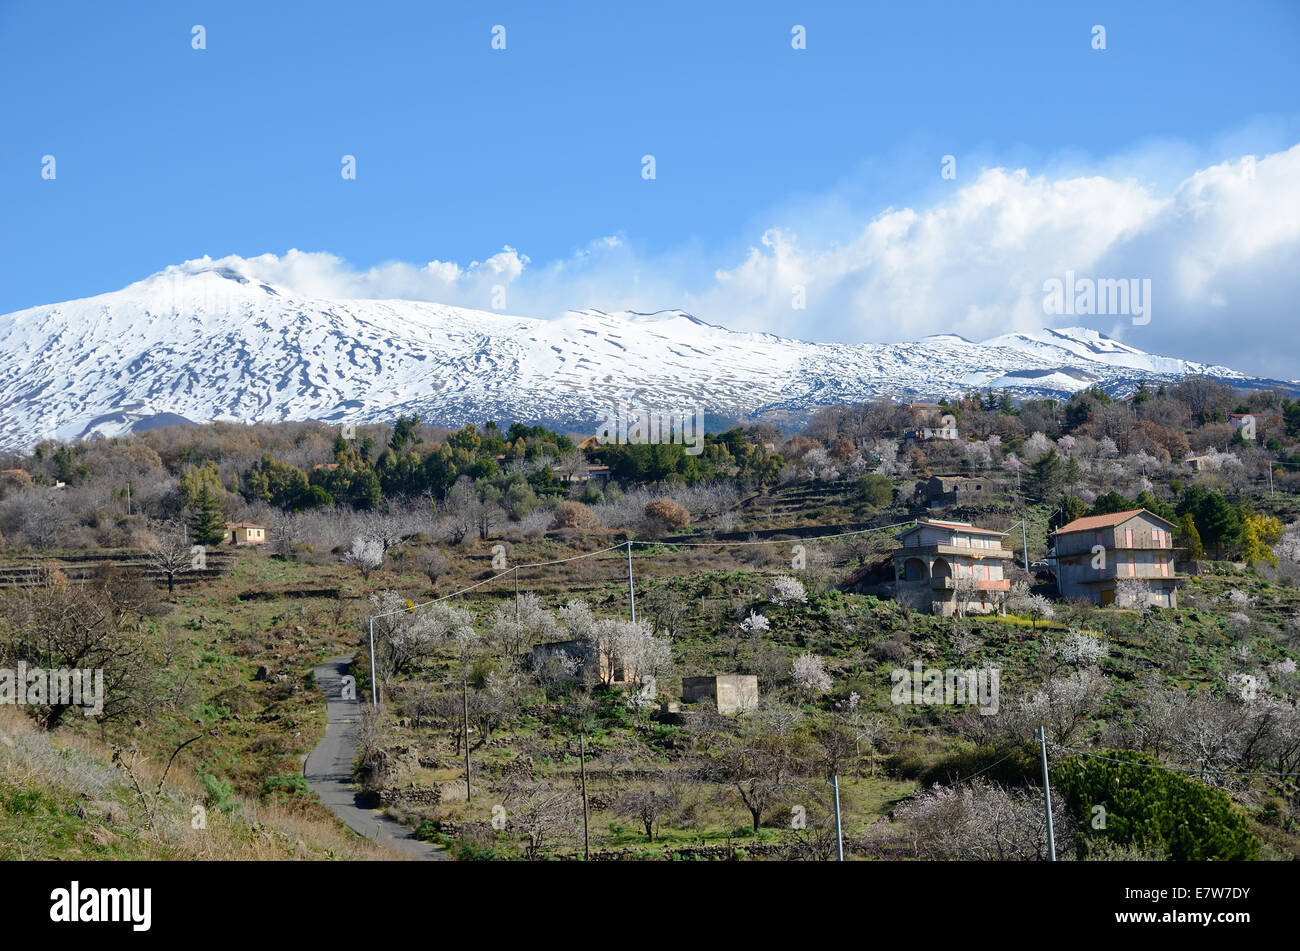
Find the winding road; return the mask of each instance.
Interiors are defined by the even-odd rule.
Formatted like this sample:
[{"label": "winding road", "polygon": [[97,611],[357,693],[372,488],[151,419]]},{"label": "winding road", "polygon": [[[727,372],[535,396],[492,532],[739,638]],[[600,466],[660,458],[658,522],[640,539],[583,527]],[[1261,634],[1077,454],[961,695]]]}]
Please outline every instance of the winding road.
[{"label": "winding road", "polygon": [[326,698],[327,721],[325,735],[304,761],[304,776],[309,786],[318,793],[322,802],[356,832],[408,857],[423,860],[447,860],[446,852],[434,845],[414,838],[412,830],[377,810],[359,805],[351,768],[359,749],[358,725],[360,720],[361,705],[357,699],[342,699],[343,680],[353,655],[330,658],[315,668],[315,682]]}]

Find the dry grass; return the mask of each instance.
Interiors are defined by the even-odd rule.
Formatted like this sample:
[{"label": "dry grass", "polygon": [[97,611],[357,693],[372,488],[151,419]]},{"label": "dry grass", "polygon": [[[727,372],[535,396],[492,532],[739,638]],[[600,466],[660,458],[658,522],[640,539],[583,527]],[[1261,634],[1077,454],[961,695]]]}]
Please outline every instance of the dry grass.
[{"label": "dry grass", "polygon": [[[352,834],[337,822],[233,797],[229,814],[208,803],[201,784],[187,770],[173,768],[156,796],[164,767],[143,757],[122,756],[127,766],[113,765],[113,751],[90,736],[44,733],[19,711],[0,706],[0,859],[144,859],[193,860],[388,859],[396,856]],[[193,829],[196,806],[205,809],[206,828]]]}]

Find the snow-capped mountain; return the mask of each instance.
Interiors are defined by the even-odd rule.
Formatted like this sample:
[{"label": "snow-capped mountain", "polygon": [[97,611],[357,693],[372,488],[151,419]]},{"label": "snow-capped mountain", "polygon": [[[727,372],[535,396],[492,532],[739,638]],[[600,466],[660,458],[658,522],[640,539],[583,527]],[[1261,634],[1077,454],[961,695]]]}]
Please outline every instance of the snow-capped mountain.
[{"label": "snow-capped mountain", "polygon": [[236,270],[194,264],[172,267],[117,292],[0,316],[0,447],[27,446],[44,437],[108,436],[177,422],[214,420],[269,421],[318,419],[342,422],[389,421],[399,412],[419,412],[423,420],[446,425],[488,420],[540,422],[579,431],[607,417],[620,399],[664,409],[695,407],[724,418],[799,417],[822,405],[884,394],[928,399],[990,386],[1025,396],[1063,396],[1098,383],[1112,392],[1201,372],[1244,386],[1273,385],[1220,367],[1146,354],[1088,328],[1051,329],[972,342],[949,334],[889,345],[817,344],[765,334],[732,332],[676,310],[648,314],[580,311],[550,321],[412,301],[310,299]]}]

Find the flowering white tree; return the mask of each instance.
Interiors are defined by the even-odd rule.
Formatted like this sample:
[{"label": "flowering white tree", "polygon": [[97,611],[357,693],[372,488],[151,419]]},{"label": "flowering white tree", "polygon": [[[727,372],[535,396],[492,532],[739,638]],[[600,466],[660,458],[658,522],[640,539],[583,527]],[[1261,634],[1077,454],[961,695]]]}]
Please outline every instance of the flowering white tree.
[{"label": "flowering white tree", "polygon": [[1152,607],[1151,597],[1152,593],[1150,585],[1145,580],[1138,578],[1121,578],[1116,582],[1115,595],[1115,604],[1128,605],[1141,609]]},{"label": "flowering white tree", "polygon": [[1017,480],[1017,488],[1019,491],[1020,481],[1020,474],[1024,466],[1014,453],[1008,453],[1002,464],[1005,469],[1015,473]]},{"label": "flowering white tree", "polygon": [[511,662],[536,644],[554,639],[557,624],[554,616],[542,606],[539,598],[531,592],[520,596],[517,606],[503,605],[495,611],[489,638],[503,661]]},{"label": "flowering white tree", "polygon": [[1013,599],[1012,608],[1016,613],[1028,615],[1033,621],[1035,627],[1038,620],[1051,620],[1055,615],[1054,607],[1046,596],[1035,594],[1024,594]]},{"label": "flowering white tree", "polygon": [[1024,455],[1027,460],[1034,461],[1046,454],[1052,447],[1052,441],[1042,432],[1034,432],[1026,441],[1024,445]]},{"label": "flowering white tree", "polygon": [[1076,440],[1073,436],[1065,435],[1057,440],[1057,446],[1063,455],[1068,455],[1073,450],[1076,445]]},{"label": "flowering white tree", "polygon": [[1067,634],[1059,646],[1059,652],[1062,659],[1068,663],[1087,665],[1096,663],[1108,656],[1109,651],[1104,641],[1099,637],[1091,636],[1072,628]]},{"label": "flowering white tree", "polygon": [[1227,452],[1221,452],[1210,447],[1203,454],[1202,467],[1215,471],[1240,470],[1243,465],[1242,460],[1237,455]]},{"label": "flowering white tree", "polygon": [[780,607],[790,603],[806,603],[807,599],[805,587],[801,582],[794,578],[787,576],[779,576],[774,581],[774,592],[771,600]]},{"label": "flowering white tree", "polygon": [[572,639],[579,639],[587,637],[590,629],[596,620],[585,600],[573,599],[558,610],[560,624]]},{"label": "flowering white tree", "polygon": [[747,634],[762,633],[770,630],[770,621],[764,615],[751,611],[750,615],[740,624],[741,630]]},{"label": "flowering white tree", "polygon": [[906,475],[910,470],[910,464],[905,458],[899,459],[899,445],[892,440],[880,439],[873,443],[871,451],[873,457],[880,461],[874,470],[875,474],[893,477]]},{"label": "flowering white tree", "polygon": [[992,458],[991,448],[987,442],[972,441],[964,444],[963,450],[970,465],[974,468],[985,469],[991,466]]},{"label": "flowering white tree", "polygon": [[377,659],[389,673],[398,673],[418,665],[430,656],[439,645],[451,638],[466,649],[477,640],[471,613],[446,604],[436,603],[418,608],[409,600],[394,592],[384,591],[369,598],[375,621]]},{"label": "flowering white tree", "polygon": [[1254,602],[1254,598],[1242,590],[1234,588],[1227,593],[1227,598],[1232,605],[1236,607],[1245,607],[1249,606]]},{"label": "flowering white tree", "polygon": [[360,571],[364,580],[368,581],[370,574],[384,564],[385,552],[382,541],[373,537],[357,536],[353,541],[351,548],[343,557],[343,562],[356,566]]},{"label": "flowering white tree", "polygon": [[1300,563],[1300,521],[1287,526],[1279,543],[1274,550],[1277,555],[1294,563]]},{"label": "flowering white tree", "polygon": [[618,662],[623,667],[625,679],[641,685],[669,674],[672,667],[671,641],[668,637],[656,634],[649,624],[642,622],[620,622],[620,628],[616,639],[615,654]]},{"label": "flowering white tree", "polygon": [[805,653],[794,660],[792,667],[792,675],[798,691],[810,697],[830,691],[833,681],[825,667],[825,659],[811,653]]},{"label": "flowering white tree", "polygon": [[818,447],[806,452],[801,461],[805,471],[805,478],[812,480],[821,478],[821,473],[825,470],[832,467],[830,456],[826,449]]}]

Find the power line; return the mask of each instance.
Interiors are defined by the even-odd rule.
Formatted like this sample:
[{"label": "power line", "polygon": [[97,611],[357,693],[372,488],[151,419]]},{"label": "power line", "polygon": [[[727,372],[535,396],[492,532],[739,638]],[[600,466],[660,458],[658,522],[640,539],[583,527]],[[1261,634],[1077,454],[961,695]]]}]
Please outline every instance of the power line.
[{"label": "power line", "polygon": [[1049,745],[1061,750],[1083,756],[1102,760],[1123,765],[1135,766],[1159,769],[1172,772],[1208,774],[1235,776],[1259,776],[1282,777],[1300,776],[1300,772],[1240,771],[1233,771],[1169,766],[1158,763],[1147,763],[1118,759],[1087,751],[1080,750],[1064,746],[1048,741]]},{"label": "power line", "polygon": [[374,615],[375,618],[393,616],[444,601],[480,587],[520,570],[551,566],[588,558],[626,548],[629,544],[650,547],[661,546],[684,547],[729,547],[768,544],[783,544],[791,542],[812,542],[853,536],[915,524],[917,520],[913,519],[893,524],[849,532],[828,534],[804,538],[782,539],[769,539],[752,541],[678,542],[664,542],[633,540],[599,550],[565,558],[533,563],[518,564],[495,575],[441,597],[392,611]]},{"label": "power line", "polygon": [[631,544],[646,546],[698,547],[724,547],[771,544],[784,544],[793,542],[812,541],[812,542],[830,539],[848,537],[915,524],[918,520],[910,519],[899,523],[847,532],[807,537],[798,537],[779,539],[763,539],[748,541],[677,542],[665,541],[631,540]]},{"label": "power line", "polygon": [[547,566],[580,560],[624,548],[624,543],[611,547],[567,558],[543,562],[516,565],[488,578],[438,598],[423,602],[413,604],[407,607],[384,613],[373,615],[375,619],[405,613],[410,613],[417,609],[444,601],[492,582],[522,569]]}]

